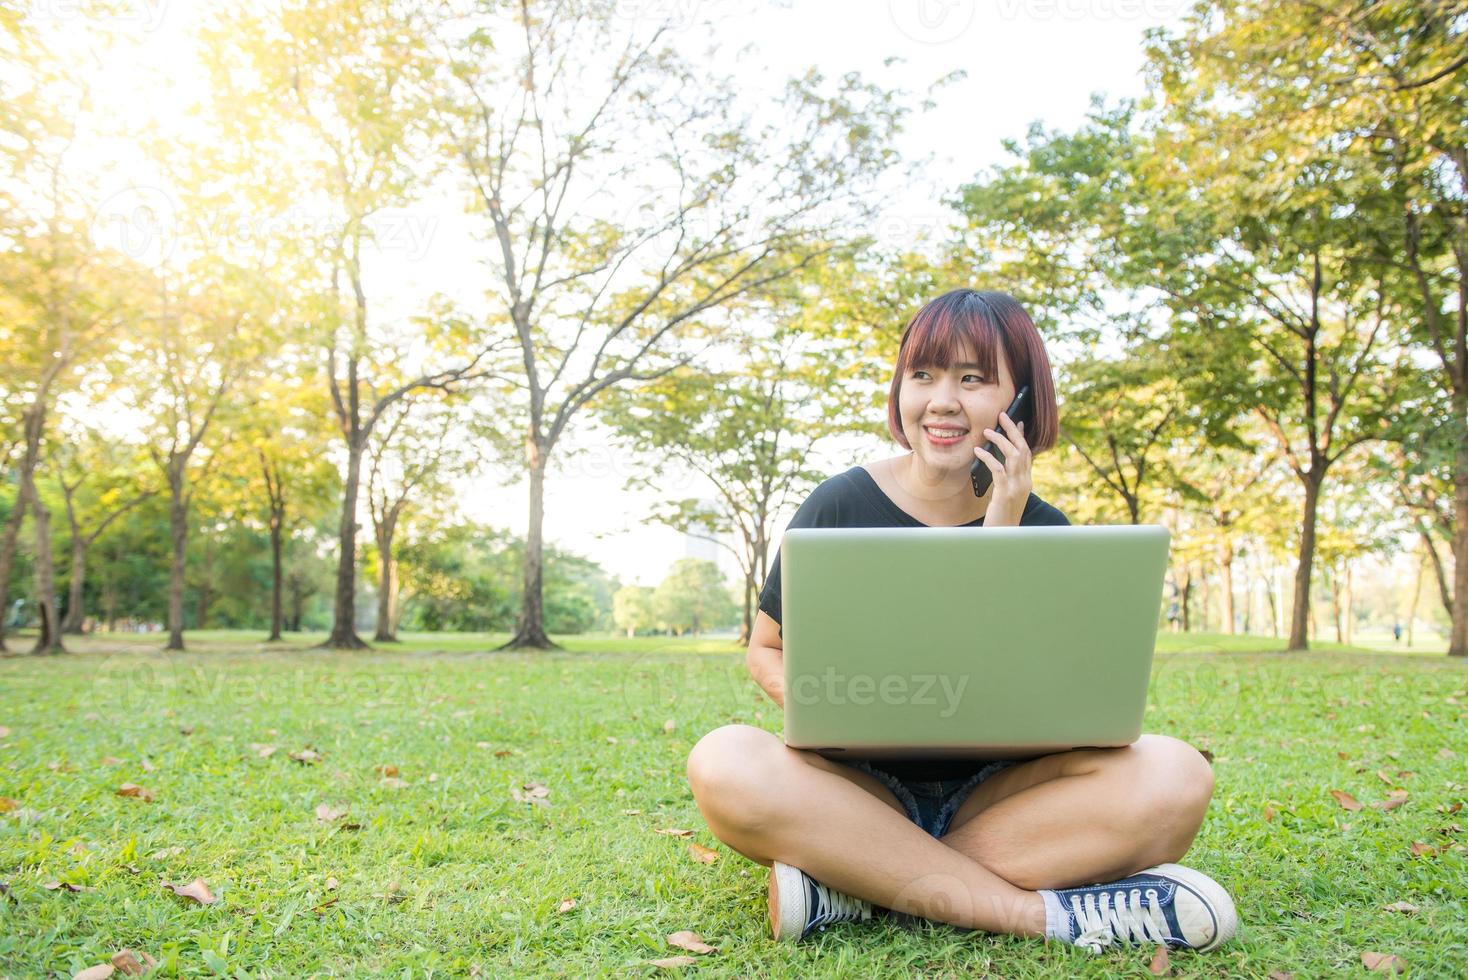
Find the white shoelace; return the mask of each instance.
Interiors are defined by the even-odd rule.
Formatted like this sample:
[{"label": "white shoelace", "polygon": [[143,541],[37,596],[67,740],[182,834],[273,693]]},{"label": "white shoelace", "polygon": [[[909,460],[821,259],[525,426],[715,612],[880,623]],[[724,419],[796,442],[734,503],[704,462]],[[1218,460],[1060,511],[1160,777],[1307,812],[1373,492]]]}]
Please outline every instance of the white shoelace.
[{"label": "white shoelace", "polygon": [[1099,897],[1094,893],[1072,897],[1070,901],[1071,910],[1075,917],[1078,931],[1074,944],[1097,952],[1117,939],[1128,941],[1165,943],[1168,937],[1168,927],[1160,906],[1157,889],[1146,888],[1144,903],[1142,889],[1133,888],[1128,891],[1102,892]]},{"label": "white shoelace", "polygon": [[869,903],[832,889],[811,879],[815,896],[807,929],[813,929],[835,922],[858,918],[871,913]]}]

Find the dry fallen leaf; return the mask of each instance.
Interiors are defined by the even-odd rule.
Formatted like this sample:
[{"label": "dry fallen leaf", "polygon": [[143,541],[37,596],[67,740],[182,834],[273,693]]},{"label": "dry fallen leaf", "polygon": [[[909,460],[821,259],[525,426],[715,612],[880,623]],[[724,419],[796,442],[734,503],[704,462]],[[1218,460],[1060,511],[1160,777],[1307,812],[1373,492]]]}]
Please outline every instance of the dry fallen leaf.
[{"label": "dry fallen leaf", "polygon": [[116,795],[140,799],[149,803],[154,800],[154,792],[139,785],[131,782],[127,782],[120,785],[116,791]]},{"label": "dry fallen leaf", "polygon": [[1379,972],[1392,973],[1402,973],[1406,968],[1406,962],[1394,955],[1364,950],[1361,954],[1361,960],[1367,969]]},{"label": "dry fallen leaf", "polygon": [[42,884],[42,887],[47,890],[62,890],[72,892],[80,892],[92,890],[88,887],[68,882],[50,881]]},{"label": "dry fallen leaf", "polygon": [[1164,976],[1169,974],[1170,968],[1168,952],[1166,946],[1158,945],[1148,967],[1149,971],[1154,976]]},{"label": "dry fallen leaf", "polygon": [[117,766],[123,764],[123,760],[112,756],[105,756],[101,759],[99,764],[106,766]]},{"label": "dry fallen leaf", "polygon": [[533,781],[524,785],[523,788],[528,796],[532,798],[544,798],[548,796],[550,791],[544,784],[537,781]]},{"label": "dry fallen leaf", "polygon": [[387,777],[380,780],[380,785],[386,788],[393,789],[401,789],[405,788],[409,785],[407,781],[397,777]]},{"label": "dry fallen leaf", "polygon": [[687,930],[682,930],[666,936],[668,944],[698,954],[707,954],[716,952],[715,948],[705,943],[698,934]]},{"label": "dry fallen leaf", "polygon": [[1267,822],[1272,822],[1276,814],[1276,812],[1271,805],[1267,804],[1266,805],[1263,811],[1263,819]]},{"label": "dry fallen leaf", "polygon": [[315,814],[318,820],[322,822],[329,822],[341,819],[347,814],[348,808],[344,806],[339,808],[330,805],[326,803],[320,803],[315,809]]},{"label": "dry fallen leaf", "polygon": [[[497,758],[503,758],[513,754],[512,750],[504,749],[494,751],[494,756]],[[481,743],[481,747],[487,747],[489,743]]]},{"label": "dry fallen leaf", "polygon": [[19,802],[9,797],[0,797],[0,812],[8,812],[13,811],[19,808]]},{"label": "dry fallen leaf", "polygon": [[711,864],[715,862],[719,859],[719,854],[716,850],[708,848],[696,843],[690,843],[687,845],[690,856],[695,860],[705,864]]},{"label": "dry fallen leaf", "polygon": [[622,812],[623,815],[639,815],[643,812],[639,809],[624,809]]},{"label": "dry fallen leaf", "polygon": [[314,764],[320,761],[322,757],[318,752],[311,748],[307,747],[297,752],[291,753],[289,757],[293,760],[303,764]]},{"label": "dry fallen leaf", "polygon": [[576,907],[577,903],[574,898],[566,898],[560,902],[557,908],[557,913],[564,913]]},{"label": "dry fallen leaf", "polygon": [[663,731],[666,733],[672,733],[675,729],[676,725],[674,719],[667,719],[663,725]]},{"label": "dry fallen leaf", "polygon": [[666,958],[651,960],[650,963],[655,966],[666,969],[676,969],[685,966],[693,965],[698,962],[695,957],[683,955]]},{"label": "dry fallen leaf", "polygon": [[1371,804],[1373,808],[1382,811],[1389,811],[1398,807],[1407,801],[1409,795],[1407,791],[1403,790],[1395,790],[1385,799]]},{"label": "dry fallen leaf", "polygon": [[163,887],[169,888],[178,896],[190,899],[204,905],[214,904],[218,900],[212,893],[202,878],[197,878],[188,884],[178,883],[162,882]]},{"label": "dry fallen leaf", "polygon": [[11,734],[11,730],[7,727],[3,726],[0,726],[0,738],[7,738]]},{"label": "dry fallen leaf", "polygon": [[1273,971],[1268,974],[1267,980],[1294,980],[1294,975],[1291,973],[1283,971]]},{"label": "dry fallen leaf", "polygon": [[1439,749],[1437,753],[1437,758],[1446,760],[1454,757],[1455,753],[1450,749],[1445,747]]},{"label": "dry fallen leaf", "polygon": [[374,767],[373,771],[383,778],[390,777],[394,777],[399,775],[399,769],[396,765],[388,764],[383,764]]},{"label": "dry fallen leaf", "polygon": [[325,885],[326,890],[333,891],[339,887],[339,881],[333,876],[326,878]]},{"label": "dry fallen leaf", "polygon": [[195,730],[195,726],[191,725],[187,725],[179,727],[179,732],[185,735],[189,735],[193,734]]},{"label": "dry fallen leaf", "polygon": [[1447,814],[1458,813],[1462,808],[1463,802],[1456,802],[1450,805],[1440,805],[1436,807],[1437,811]]},{"label": "dry fallen leaf", "polygon": [[128,976],[141,976],[147,971],[157,966],[157,961],[146,952],[136,952],[130,949],[123,949],[111,955],[111,964],[121,973]]},{"label": "dry fallen leaf", "polygon": [[1422,842],[1413,842],[1410,846],[1409,850],[1414,856],[1421,857],[1429,857],[1437,853],[1437,848]]},{"label": "dry fallen leaf", "polygon": [[691,830],[672,828],[655,829],[655,833],[676,837],[692,837],[695,831]]},{"label": "dry fallen leaf", "polygon": [[1350,794],[1340,790],[1329,790],[1330,794],[1338,803],[1341,807],[1350,811],[1358,811],[1362,809],[1362,805]]},{"label": "dry fallen leaf", "polygon": [[1408,902],[1400,901],[1383,907],[1384,910],[1409,914],[1415,913],[1419,911],[1418,907]]},{"label": "dry fallen leaf", "polygon": [[116,972],[116,968],[110,963],[103,963],[86,968],[73,975],[73,980],[105,980],[110,977]]},{"label": "dry fallen leaf", "polygon": [[150,860],[162,860],[182,854],[185,849],[181,846],[174,846],[155,851],[150,856]]},{"label": "dry fallen leaf", "polygon": [[147,758],[145,757],[141,759],[141,767],[146,772],[151,772],[155,771],[155,765]]},{"label": "dry fallen leaf", "polygon": [[278,750],[275,745],[260,743],[248,743],[248,747],[260,758],[264,758],[268,757]]}]

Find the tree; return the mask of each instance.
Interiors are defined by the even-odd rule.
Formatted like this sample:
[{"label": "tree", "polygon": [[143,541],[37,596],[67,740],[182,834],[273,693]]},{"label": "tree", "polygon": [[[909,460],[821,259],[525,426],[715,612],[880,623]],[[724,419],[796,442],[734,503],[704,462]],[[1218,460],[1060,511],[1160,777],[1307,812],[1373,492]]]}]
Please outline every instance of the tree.
[{"label": "tree", "polygon": [[157,278],[156,300],[145,325],[146,335],[122,371],[145,371],[158,382],[156,387],[130,386],[128,392],[138,409],[148,414],[147,435],[150,453],[168,488],[171,555],[167,621],[169,636],[165,649],[183,651],[185,573],[191,509],[197,488],[207,479],[218,450],[205,442],[220,411],[243,377],[257,365],[270,344],[269,335],[274,323],[269,282],[256,271],[207,254],[188,259],[178,273],[163,270]]},{"label": "tree", "polygon": [[519,413],[530,499],[521,616],[508,647],[551,648],[543,623],[543,536],[545,468],[575,415],[612,386],[657,379],[696,358],[699,344],[728,327],[727,305],[753,290],[790,274],[831,249],[833,215],[858,215],[868,209],[861,194],[894,157],[891,145],[903,112],[894,98],[849,75],[831,87],[815,71],[790,82],[782,98],[762,112],[737,104],[734,86],[691,65],[668,46],[666,26],[618,18],[609,6],[522,1],[508,16],[486,5],[440,34],[454,91],[436,111],[437,128],[448,156],[474,196],[495,267],[492,292],[519,348]]},{"label": "tree", "polygon": [[372,0],[347,6],[325,0],[291,0],[274,8],[230,10],[208,29],[218,108],[233,120],[232,138],[240,144],[272,146],[280,159],[297,158],[298,168],[287,175],[298,192],[332,213],[330,232],[303,247],[302,262],[326,285],[314,327],[327,367],[327,382],[346,457],[342,491],[334,623],[326,647],[350,649],[366,646],[355,632],[356,537],[363,457],[374,429],[398,401],[419,390],[449,391],[491,375],[496,345],[482,342],[463,320],[420,320],[422,363],[402,363],[399,338],[370,316],[364,261],[378,239],[374,222],[385,209],[411,202],[422,180],[415,155],[433,91],[430,83],[437,69],[426,42],[430,5],[394,0]]},{"label": "tree", "polygon": [[[751,318],[762,314],[780,321],[769,338],[750,334],[738,341],[732,370],[710,371],[689,365],[631,390],[604,394],[596,413],[645,472],[628,478],[628,488],[655,488],[662,479],[681,469],[699,474],[714,488],[715,510],[709,511],[698,498],[660,501],[650,518],[684,532],[707,538],[736,556],[743,578],[742,642],[752,631],[755,597],[765,578],[775,521],[781,512],[826,477],[809,465],[815,448],[833,436],[874,430],[871,391],[862,384],[859,362],[831,354],[840,341],[819,341],[802,328],[797,300],[771,306],[744,305]],[[722,539],[732,533],[733,545]]]},{"label": "tree", "polygon": [[53,451],[57,480],[63,495],[70,534],[70,571],[68,577],[68,598],[62,626],[63,633],[80,634],[85,630],[85,585],[88,551],[112,524],[156,493],[143,479],[142,469],[146,459],[135,446],[120,446],[107,440],[93,428],[70,433]]},{"label": "tree", "polygon": [[710,561],[686,558],[676,562],[668,575],[655,590],[652,601],[655,616],[660,625],[679,634],[690,631],[696,633],[723,626],[733,621],[736,615],[736,606],[716,564]]},{"label": "tree", "polygon": [[425,509],[450,490],[450,475],[468,476],[472,475],[459,434],[462,430],[460,413],[451,404],[406,399],[396,405],[393,416],[368,451],[370,462],[367,493],[377,551],[379,576],[377,625],[374,640],[378,642],[397,642],[399,574],[393,542],[406,508]]},{"label": "tree", "polygon": [[614,605],[613,618],[617,628],[625,631],[627,638],[635,637],[637,631],[651,628],[656,621],[653,604],[654,589],[647,587],[627,584],[614,594]]},{"label": "tree", "polygon": [[[1197,5],[1184,33],[1153,35],[1152,70],[1190,144],[1207,156],[1226,144],[1235,151],[1229,167],[1250,159],[1257,165],[1246,178],[1260,198],[1277,197],[1292,183],[1294,198],[1322,200],[1324,190],[1347,190],[1327,203],[1342,230],[1335,247],[1372,268],[1391,314],[1407,321],[1413,344],[1437,358],[1436,383],[1451,401],[1454,454],[1454,542],[1458,555],[1468,554],[1468,311],[1463,284],[1468,280],[1468,152],[1468,122],[1462,111],[1468,64],[1462,53],[1463,4],[1361,0],[1329,5],[1310,3],[1280,5],[1259,0],[1217,0]],[[1468,656],[1468,562],[1458,561],[1450,654]],[[1195,140],[1205,126],[1222,138]],[[1305,181],[1311,173],[1325,174],[1325,181]],[[1297,584],[1296,617],[1303,601]]]}]

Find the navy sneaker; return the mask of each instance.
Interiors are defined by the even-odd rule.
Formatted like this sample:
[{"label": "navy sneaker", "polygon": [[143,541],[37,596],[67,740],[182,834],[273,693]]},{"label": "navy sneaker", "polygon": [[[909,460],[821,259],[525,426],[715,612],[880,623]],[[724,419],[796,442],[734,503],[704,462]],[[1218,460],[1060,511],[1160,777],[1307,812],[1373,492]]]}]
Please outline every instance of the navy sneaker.
[{"label": "navy sneaker", "polygon": [[1235,906],[1227,893],[1213,878],[1178,864],[1162,864],[1117,881],[1083,887],[1039,891],[1046,901],[1047,917],[1053,921],[1058,910],[1059,928],[1050,936],[1098,952],[1112,943],[1156,943],[1175,948],[1205,951],[1216,948],[1234,935],[1238,922]]},{"label": "navy sneaker", "polygon": [[870,903],[836,891],[816,881],[799,869],[776,861],[770,871],[768,901],[770,922],[776,941],[796,942],[814,930],[839,922],[850,921],[866,921],[872,918],[872,907]]}]

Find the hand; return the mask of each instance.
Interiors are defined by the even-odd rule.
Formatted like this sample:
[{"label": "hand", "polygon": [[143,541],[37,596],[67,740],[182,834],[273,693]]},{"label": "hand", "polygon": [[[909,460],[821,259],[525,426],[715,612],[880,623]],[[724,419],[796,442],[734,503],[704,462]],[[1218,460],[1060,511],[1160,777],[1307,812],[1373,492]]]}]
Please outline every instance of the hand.
[{"label": "hand", "polygon": [[1031,472],[1032,455],[1023,435],[1023,423],[1016,424],[1002,411],[998,419],[1003,432],[985,428],[984,434],[1005,455],[1003,463],[981,447],[975,447],[975,455],[984,461],[993,475],[989,504],[984,517],[984,527],[1018,525],[1032,487]]}]

